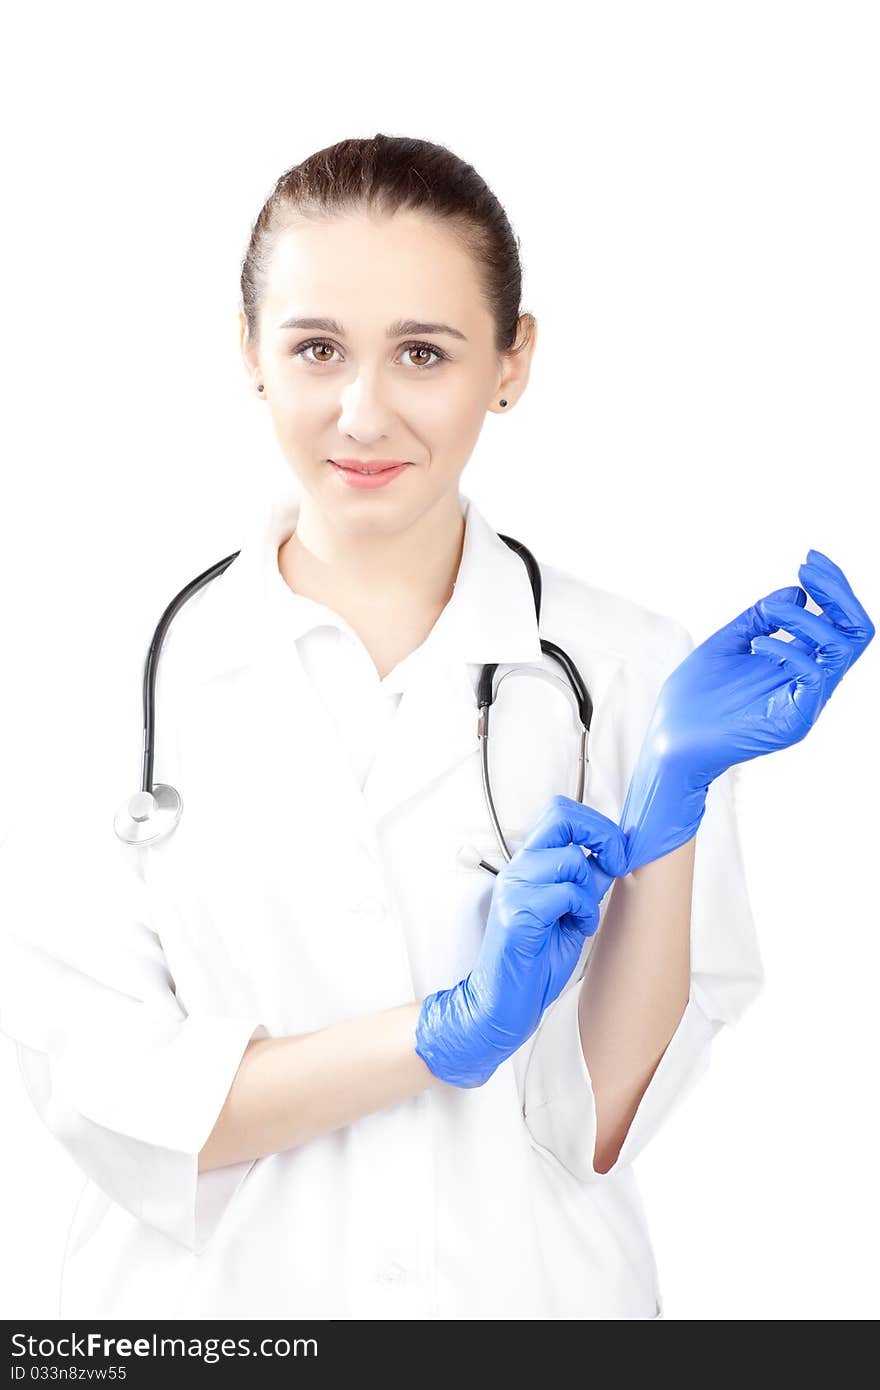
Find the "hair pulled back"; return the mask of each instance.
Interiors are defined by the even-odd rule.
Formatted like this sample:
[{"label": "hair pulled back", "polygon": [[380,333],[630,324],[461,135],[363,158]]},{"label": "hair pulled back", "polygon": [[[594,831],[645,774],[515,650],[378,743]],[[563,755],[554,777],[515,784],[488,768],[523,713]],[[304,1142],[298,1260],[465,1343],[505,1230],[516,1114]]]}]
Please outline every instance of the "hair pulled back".
[{"label": "hair pulled back", "polygon": [[257,343],[259,310],[274,246],[279,234],[298,218],[316,218],[361,211],[390,215],[404,208],[430,215],[444,222],[474,259],[484,299],[495,324],[495,348],[498,355],[515,351],[521,313],[522,270],[518,242],[501,204],[475,169],[442,145],[418,139],[377,134],[370,138],[346,139],[313,154],[280,176],[253,224],[241,272],[241,297],[250,340]]}]

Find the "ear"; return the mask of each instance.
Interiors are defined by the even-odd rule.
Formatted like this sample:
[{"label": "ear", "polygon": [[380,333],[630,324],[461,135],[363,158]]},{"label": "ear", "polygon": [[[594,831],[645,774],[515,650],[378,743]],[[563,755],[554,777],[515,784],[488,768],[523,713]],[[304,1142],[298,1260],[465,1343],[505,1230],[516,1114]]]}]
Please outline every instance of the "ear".
[{"label": "ear", "polygon": [[250,339],[243,303],[241,300],[238,307],[240,349],[248,374],[251,378],[258,372],[259,366],[256,353]]},{"label": "ear", "polygon": [[[507,397],[511,403],[517,402],[525,390],[528,382],[531,364],[537,341],[537,322],[533,314],[527,313],[520,316],[516,341],[512,349],[505,355],[503,375],[498,385],[497,395],[502,398]],[[491,408],[498,413],[500,409],[497,404],[497,400],[493,400]]]}]

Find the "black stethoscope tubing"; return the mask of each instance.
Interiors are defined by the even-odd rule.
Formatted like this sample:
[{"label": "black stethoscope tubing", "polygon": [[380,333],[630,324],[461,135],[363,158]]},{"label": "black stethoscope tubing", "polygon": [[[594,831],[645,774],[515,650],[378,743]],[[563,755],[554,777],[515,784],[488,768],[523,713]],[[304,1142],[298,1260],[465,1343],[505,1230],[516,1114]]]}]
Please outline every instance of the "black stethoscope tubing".
[{"label": "black stethoscope tubing", "polygon": [[[186,601],[213,579],[220,576],[241,553],[237,550],[214,564],[190,581],[167,605],[155,629],[145,663],[143,677],[143,736],[141,788],[117,813],[113,826],[119,838],[130,844],[146,844],[162,838],[173,830],[180,818],[182,803],[179,793],[172,786],[153,782],[156,714],[155,692],[159,658],[167,631],[175,615]],[[482,666],[478,687],[478,736],[481,753],[481,774],[485,800],[496,837],[505,860],[509,861],[512,856],[502,831],[492,795],[488,767],[489,713],[495,699],[495,677],[498,662]],[[583,799],[593,705],[585,683],[575,663],[562,648],[542,637],[540,644],[542,653],[561,666],[575,699],[581,724],[577,800]],[[537,620],[540,625],[542,593],[542,581],[539,567],[534,557],[524,544],[499,532],[499,538],[520,556],[526,567],[532,590]],[[500,871],[483,859],[478,859],[479,866],[494,874]]]}]

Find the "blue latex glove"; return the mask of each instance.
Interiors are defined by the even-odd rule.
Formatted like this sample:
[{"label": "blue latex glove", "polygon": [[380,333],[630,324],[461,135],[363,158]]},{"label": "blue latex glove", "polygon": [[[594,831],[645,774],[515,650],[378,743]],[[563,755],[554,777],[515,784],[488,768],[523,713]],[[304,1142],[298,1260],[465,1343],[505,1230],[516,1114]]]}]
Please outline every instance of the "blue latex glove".
[{"label": "blue latex glove", "polygon": [[[600,900],[609,883],[624,870],[624,840],[618,825],[588,806],[560,795],[551,799],[525,843],[495,877],[485,933],[474,970],[453,988],[432,993],[423,1001],[416,1029],[416,1051],[436,1077],[459,1087],[478,1087],[534,1033],[546,1008],[557,998],[578,963],[585,940],[598,926]],[[593,867],[594,857],[604,871],[599,889]],[[592,851],[588,858],[580,846]]]},{"label": "blue latex glove", "polygon": [[[875,628],[839,567],[818,550],[810,550],[798,573],[803,586],[824,611],[820,614],[807,613],[805,590],[794,585],[776,590],[750,607],[700,645],[672,672],[661,689],[627,794],[620,822],[627,841],[627,873],[669,852],[694,837],[704,813],[708,785],[730,766],[800,742],[812,727],[840,680],[875,635]],[[791,642],[769,636],[780,628],[795,635]]]}]

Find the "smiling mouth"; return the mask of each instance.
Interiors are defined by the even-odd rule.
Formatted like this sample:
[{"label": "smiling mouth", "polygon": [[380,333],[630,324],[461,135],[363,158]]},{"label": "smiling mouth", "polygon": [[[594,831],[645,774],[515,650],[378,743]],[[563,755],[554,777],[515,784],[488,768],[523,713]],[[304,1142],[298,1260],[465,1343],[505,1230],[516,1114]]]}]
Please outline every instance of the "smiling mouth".
[{"label": "smiling mouth", "polygon": [[350,471],[365,474],[370,476],[395,469],[407,465],[407,461],[397,461],[379,465],[360,465],[352,462],[329,459],[328,461],[335,466]]}]

